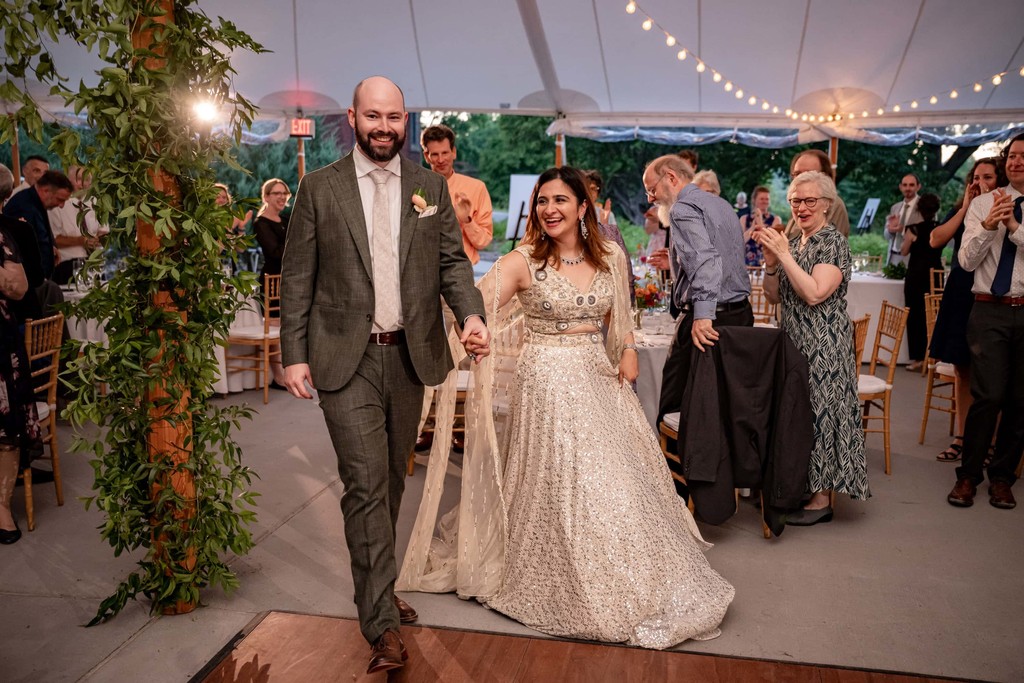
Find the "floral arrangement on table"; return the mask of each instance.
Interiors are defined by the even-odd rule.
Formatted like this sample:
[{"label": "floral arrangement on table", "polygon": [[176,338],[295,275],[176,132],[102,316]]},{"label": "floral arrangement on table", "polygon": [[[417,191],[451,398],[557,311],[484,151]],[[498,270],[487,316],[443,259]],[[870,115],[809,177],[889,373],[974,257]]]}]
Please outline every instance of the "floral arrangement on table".
[{"label": "floral arrangement on table", "polygon": [[644,310],[654,308],[660,306],[663,302],[665,293],[662,290],[656,277],[649,273],[642,277],[637,278],[634,284],[635,301],[635,305],[638,310]]}]

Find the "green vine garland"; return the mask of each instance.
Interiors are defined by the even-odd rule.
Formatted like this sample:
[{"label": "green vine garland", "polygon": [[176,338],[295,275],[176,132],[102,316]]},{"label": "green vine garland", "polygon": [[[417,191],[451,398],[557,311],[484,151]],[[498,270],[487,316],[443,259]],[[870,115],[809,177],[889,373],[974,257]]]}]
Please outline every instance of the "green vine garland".
[{"label": "green vine garland", "polygon": [[[10,141],[19,125],[38,141],[43,124],[39,108],[22,86],[27,75],[51,86],[96,131],[95,142],[84,146],[76,129],[66,128],[52,140],[51,149],[66,164],[82,164],[93,177],[91,195],[99,222],[110,227],[107,246],[126,254],[124,265],[104,287],[94,287],[74,310],[74,315],[104,322],[107,344],[68,344],[72,358],[65,381],[74,393],[66,414],[77,428],[90,421],[101,427],[95,439],[76,435],[73,449],[91,454],[95,495],[85,499],[106,514],[99,531],[117,555],[144,547],[147,552],[136,568],[100,606],[90,626],[113,616],[140,593],[152,599],[153,612],[173,611],[176,605],[197,605],[200,588],[212,584],[228,590],[239,585],[224,556],[245,554],[254,544],[246,526],[255,519],[252,477],[231,434],[252,411],[243,407],[217,407],[210,403],[217,364],[214,353],[241,301],[256,290],[254,275],[225,276],[220,252],[232,253],[241,243],[227,232],[232,212],[215,204],[213,165],[220,162],[239,168],[230,151],[254,116],[254,106],[231,91],[232,70],[226,54],[236,49],[263,51],[259,45],[225,19],[211,19],[194,7],[194,0],[158,1],[18,0],[0,3],[4,74],[0,84],[0,99],[21,105],[14,117],[0,122],[0,144]],[[104,60],[96,86],[71,89],[60,76],[44,42],[75,41]],[[229,135],[215,136],[191,118],[191,104],[198,93],[218,101],[231,118]],[[168,421],[186,431],[183,462],[175,466],[171,453],[152,453],[147,441],[155,424]],[[195,498],[187,501],[170,486],[172,475],[183,471],[194,477]],[[153,252],[139,250],[137,222],[151,223],[160,244]],[[163,173],[177,181],[180,197],[157,189],[153,179]],[[131,37],[152,29],[152,45],[135,49]],[[86,266],[94,274],[102,267],[102,254],[93,253]],[[155,22],[173,4],[169,24]],[[162,390],[168,395],[148,402],[144,398]],[[172,306],[153,303],[163,292]],[[146,58],[166,59],[161,67]]]}]

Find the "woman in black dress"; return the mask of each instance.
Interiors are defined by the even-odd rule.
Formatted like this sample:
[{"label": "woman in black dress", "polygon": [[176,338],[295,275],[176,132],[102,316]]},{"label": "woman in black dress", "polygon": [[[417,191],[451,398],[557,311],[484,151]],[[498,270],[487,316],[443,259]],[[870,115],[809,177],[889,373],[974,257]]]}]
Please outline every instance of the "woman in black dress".
[{"label": "woman in black dress", "polygon": [[940,201],[935,194],[924,194],[919,197],[917,208],[923,219],[921,222],[906,226],[901,252],[905,256],[909,257],[904,284],[905,305],[910,309],[907,321],[907,337],[910,362],[906,369],[910,371],[920,371],[927,353],[927,326],[925,306],[925,295],[929,293],[931,281],[930,269],[942,269],[941,250],[931,246],[930,241],[931,232],[936,226],[935,218],[939,209]]},{"label": "woman in black dress", "polygon": [[953,242],[953,256],[931,342],[930,356],[940,361],[953,364],[956,376],[957,435],[949,446],[935,457],[942,462],[955,462],[960,460],[966,415],[972,401],[970,390],[970,353],[966,336],[966,330],[974,299],[973,293],[974,273],[960,267],[958,254],[964,231],[964,217],[973,198],[1007,184],[1000,157],[989,157],[977,161],[966,178],[964,196],[953,208],[940,225],[932,231],[930,239],[933,248],[942,249],[952,238]]}]

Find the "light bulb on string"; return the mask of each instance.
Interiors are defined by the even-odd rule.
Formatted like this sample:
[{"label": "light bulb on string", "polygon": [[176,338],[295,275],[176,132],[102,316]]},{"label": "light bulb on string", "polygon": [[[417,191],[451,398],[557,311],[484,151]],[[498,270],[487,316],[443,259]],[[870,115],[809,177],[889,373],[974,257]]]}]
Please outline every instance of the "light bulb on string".
[{"label": "light bulb on string", "polygon": [[863,110],[861,114],[862,119],[863,118],[867,118],[869,116],[869,112],[867,110]]},{"label": "light bulb on string", "polygon": [[801,117],[801,120],[806,122],[808,120],[808,116],[807,114],[803,114]]},{"label": "light bulb on string", "polygon": [[667,35],[666,40],[666,45],[670,47],[674,46],[676,43],[676,39],[671,35]]},{"label": "light bulb on string", "polygon": [[938,100],[937,96],[932,95],[929,99],[929,103],[933,105],[937,103],[939,101]]},{"label": "light bulb on string", "polygon": [[701,61],[698,60],[696,67],[696,71],[699,73],[703,73],[706,69],[706,68],[705,64]]},{"label": "light bulb on string", "polygon": [[683,49],[677,52],[677,59],[681,61],[686,59],[687,57],[687,49]]},{"label": "light bulb on string", "polygon": [[722,76],[719,72],[715,71],[713,73],[713,81],[717,83],[717,82],[721,82],[722,78]]},{"label": "light bulb on string", "polygon": [[917,100],[915,100],[911,102],[911,108],[914,109],[918,108],[919,105]]},{"label": "light bulb on string", "polygon": [[982,87],[981,83],[974,83],[973,88],[974,92],[981,92],[982,88]]},{"label": "light bulb on string", "polygon": [[735,93],[735,97],[738,99],[742,99],[743,97],[743,91],[742,89],[738,89]]},{"label": "light bulb on string", "polygon": [[792,112],[793,113],[791,108],[787,108],[784,113],[786,117],[791,116]]},{"label": "light bulb on string", "polygon": [[1019,72],[1020,77],[1024,77],[1024,66],[1022,66]]},{"label": "light bulb on string", "polygon": [[634,14],[637,8],[636,3],[631,0],[626,6],[625,10],[627,14]]},{"label": "light bulb on string", "polygon": [[893,107],[893,111],[894,113],[898,113],[902,110],[901,109],[900,105],[894,105]]},{"label": "light bulb on string", "polygon": [[1002,75],[1000,74],[996,74],[998,75],[993,76],[992,81],[993,85],[994,85],[998,86],[1002,81]]},{"label": "light bulb on string", "polygon": [[772,109],[772,113],[774,114],[778,114],[779,112],[779,107],[777,106],[773,106]]},{"label": "light bulb on string", "polygon": [[880,116],[884,114],[884,108],[880,107],[876,110],[876,114]]},{"label": "light bulb on string", "polygon": [[752,106],[756,104],[756,97],[752,96],[747,99],[748,104]]},{"label": "light bulb on string", "polygon": [[725,92],[729,92],[733,90],[733,85],[731,81],[727,81],[724,86]]},{"label": "light bulb on string", "polygon": [[642,23],[642,28],[646,31],[650,31],[653,26],[653,22],[652,19],[648,18]]},{"label": "light bulb on string", "polygon": [[958,94],[957,89],[956,91],[955,89],[951,91],[949,95],[950,99],[957,99],[959,95]]},{"label": "light bulb on string", "polygon": [[851,120],[856,118],[856,114],[854,112],[850,112],[848,115],[848,118],[852,119]]}]

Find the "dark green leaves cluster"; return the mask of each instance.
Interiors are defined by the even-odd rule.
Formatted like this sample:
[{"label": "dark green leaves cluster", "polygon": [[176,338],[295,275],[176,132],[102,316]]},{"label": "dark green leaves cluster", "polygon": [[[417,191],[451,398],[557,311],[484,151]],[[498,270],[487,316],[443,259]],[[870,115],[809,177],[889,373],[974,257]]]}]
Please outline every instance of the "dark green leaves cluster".
[{"label": "dark green leaves cluster", "polygon": [[[112,616],[140,593],[152,598],[154,612],[180,601],[197,603],[199,588],[213,583],[229,590],[238,584],[226,562],[228,553],[243,554],[253,545],[247,526],[253,519],[254,493],[248,490],[254,473],[242,464],[242,453],[230,434],[251,414],[248,408],[218,408],[209,402],[218,365],[214,352],[238,306],[256,289],[253,275],[227,276],[222,260],[246,245],[228,234],[231,210],[217,206],[212,166],[226,164],[241,171],[230,152],[255,113],[251,104],[232,92],[229,52],[263,49],[228,21],[210,19],[187,0],[175,1],[171,23],[151,23],[162,12],[157,1],[0,1],[4,73],[0,82],[0,98],[18,106],[14,118],[3,121],[0,142],[10,140],[16,123],[38,141],[42,131],[41,115],[22,79],[47,83],[96,133],[85,138],[71,127],[53,137],[49,149],[67,165],[82,164],[93,178],[90,196],[100,222],[111,228],[106,251],[125,255],[121,266],[107,285],[94,288],[74,310],[77,316],[103,322],[108,339],[104,345],[69,342],[70,371],[64,380],[75,394],[66,414],[77,426],[91,421],[102,428],[97,439],[77,438],[74,449],[92,454],[96,494],[87,500],[106,514],[100,532],[117,553],[147,549],[137,568],[100,607],[94,623]],[[58,41],[76,41],[105,62],[94,85],[62,83],[45,45]],[[189,436],[183,448],[190,453],[176,466],[170,452],[154,458],[147,441],[157,413],[181,404],[185,412],[170,411]],[[230,117],[230,134],[216,137],[192,116],[192,104],[199,97],[215,100]],[[167,484],[176,470],[187,470],[195,480],[195,499],[185,501]],[[137,242],[139,221],[152,225],[160,242],[154,252],[142,253]],[[153,44],[132,48],[133,28],[152,29]],[[91,273],[99,275],[103,256],[97,252],[88,264]],[[156,304],[159,295],[170,296],[170,307]],[[162,386],[169,392],[166,398],[152,399]],[[156,66],[151,57],[165,57],[164,66]],[[194,506],[194,517],[181,514]]]}]

